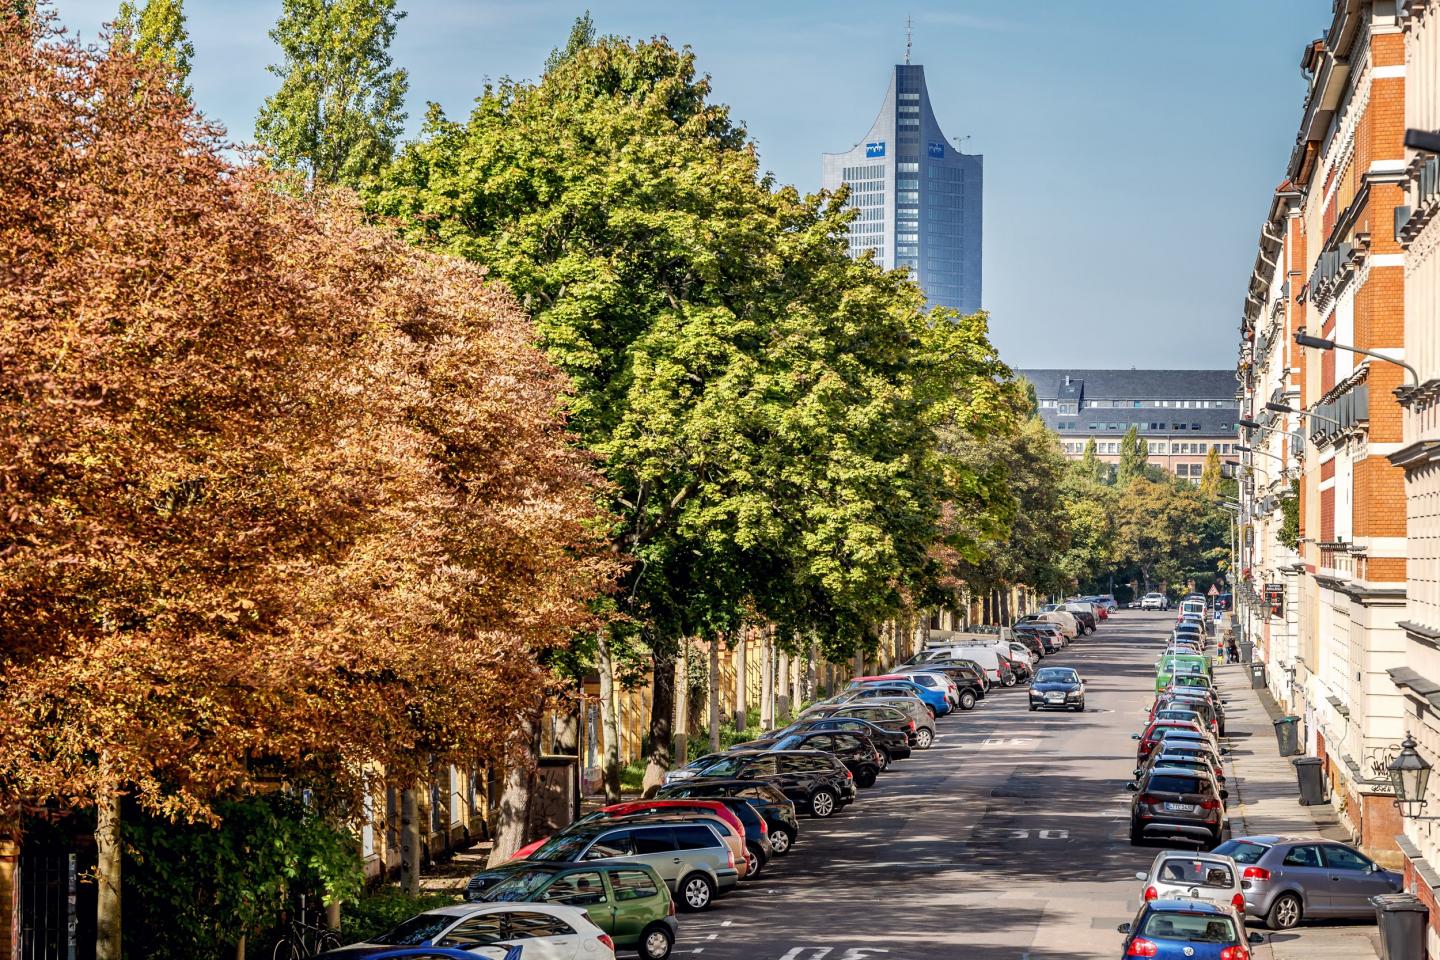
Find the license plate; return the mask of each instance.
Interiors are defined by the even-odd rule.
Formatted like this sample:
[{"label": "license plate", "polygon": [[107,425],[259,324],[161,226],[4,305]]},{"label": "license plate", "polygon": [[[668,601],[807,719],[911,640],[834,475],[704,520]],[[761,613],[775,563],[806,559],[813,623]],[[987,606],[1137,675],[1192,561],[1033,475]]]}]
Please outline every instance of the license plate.
[{"label": "license plate", "polygon": [[1049,702],[1063,702],[1064,696],[1063,694],[1053,693],[1048,693],[1045,699]]},{"label": "license plate", "polygon": [[1192,804],[1177,803],[1165,802],[1164,809],[1171,812],[1179,812],[1192,813],[1196,811],[1196,806]]}]

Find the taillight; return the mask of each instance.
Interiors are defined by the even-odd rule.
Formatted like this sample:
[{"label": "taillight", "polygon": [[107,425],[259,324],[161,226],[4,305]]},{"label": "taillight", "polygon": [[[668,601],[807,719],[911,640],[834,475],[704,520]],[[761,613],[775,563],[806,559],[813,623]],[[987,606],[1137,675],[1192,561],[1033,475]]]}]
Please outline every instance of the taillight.
[{"label": "taillight", "polygon": [[1136,937],[1132,942],[1125,956],[1129,957],[1152,958],[1158,956],[1158,947],[1155,943],[1140,937]]},{"label": "taillight", "polygon": [[846,773],[847,779],[854,780],[853,772],[846,768]]},{"label": "taillight", "polygon": [[1236,893],[1232,898],[1232,905],[1239,911],[1243,912],[1245,905],[1245,899],[1243,893]]},{"label": "taillight", "polygon": [[1266,881],[1271,880],[1271,872],[1267,869],[1255,866],[1248,866],[1243,869],[1242,878]]},{"label": "taillight", "polygon": [[728,867],[731,869],[736,869],[736,863],[733,852],[727,848],[727,855]]},{"label": "taillight", "polygon": [[596,938],[604,947],[612,952],[614,951],[614,943],[611,937],[608,934],[602,933]]},{"label": "taillight", "polygon": [[1158,898],[1158,892],[1155,886],[1151,885],[1146,887],[1144,894],[1144,901],[1151,901]]},{"label": "taillight", "polygon": [[1153,805],[1161,802],[1156,796],[1148,794],[1141,794],[1138,798],[1138,802],[1145,805]]},{"label": "taillight", "polygon": [[911,718],[908,722],[909,729],[912,733],[916,731],[916,723]]},{"label": "taillight", "polygon": [[762,818],[760,821],[760,831],[763,837],[764,836],[768,835],[769,831],[768,825],[766,821]]},{"label": "taillight", "polygon": [[668,906],[667,915],[671,916],[675,916],[677,912],[675,901],[671,898]]},{"label": "taillight", "polygon": [[1221,806],[1221,802],[1216,798],[1211,797],[1203,800],[1200,805],[1201,809],[1208,810],[1218,810]]},{"label": "taillight", "polygon": [[1220,960],[1250,960],[1250,954],[1246,945],[1235,945],[1224,948],[1220,955]]}]

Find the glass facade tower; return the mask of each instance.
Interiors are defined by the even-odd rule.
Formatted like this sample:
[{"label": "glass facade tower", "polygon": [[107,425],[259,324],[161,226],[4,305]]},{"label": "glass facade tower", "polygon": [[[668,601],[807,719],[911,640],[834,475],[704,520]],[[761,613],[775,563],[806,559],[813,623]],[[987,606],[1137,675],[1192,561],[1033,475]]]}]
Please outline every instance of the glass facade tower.
[{"label": "glass facade tower", "polygon": [[859,211],[851,231],[851,255],[874,251],[877,263],[886,268],[905,267],[916,277],[931,304],[951,307],[964,313],[977,311],[981,304],[981,264],[983,157],[960,152],[944,135],[932,111],[922,65],[896,64],[882,108],[864,140],[847,152],[822,155],[822,187],[836,191],[843,183],[850,186],[849,206]]}]

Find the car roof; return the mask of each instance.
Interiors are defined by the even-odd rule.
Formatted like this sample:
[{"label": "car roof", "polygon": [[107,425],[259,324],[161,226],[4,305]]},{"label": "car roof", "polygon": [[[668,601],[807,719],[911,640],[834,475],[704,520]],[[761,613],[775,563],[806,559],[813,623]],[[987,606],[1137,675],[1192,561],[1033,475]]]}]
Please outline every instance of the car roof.
[{"label": "car roof", "polygon": [[[438,907],[422,912],[457,918],[462,918],[478,914],[540,909],[555,911],[561,915],[571,917],[587,917],[586,911],[582,908],[550,903],[516,902],[475,902]],[[572,862],[562,866],[575,866]]]},{"label": "car roof", "polygon": [[1181,776],[1198,777],[1205,771],[1198,771],[1189,768],[1175,767],[1170,767],[1158,765],[1148,771],[1148,776],[1165,775],[1172,775]]},{"label": "car roof", "polygon": [[1205,901],[1177,898],[1162,898],[1149,901],[1148,906],[1153,911],[1194,913],[1201,914],[1223,916],[1231,916],[1231,908],[1228,904],[1223,906]]}]

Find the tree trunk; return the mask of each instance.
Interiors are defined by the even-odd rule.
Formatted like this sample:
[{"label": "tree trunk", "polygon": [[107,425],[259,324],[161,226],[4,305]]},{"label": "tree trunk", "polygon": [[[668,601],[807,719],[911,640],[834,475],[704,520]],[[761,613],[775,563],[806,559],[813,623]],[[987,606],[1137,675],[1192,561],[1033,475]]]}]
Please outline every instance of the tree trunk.
[{"label": "tree trunk", "polygon": [[[533,768],[523,759],[507,763],[497,814],[495,836],[487,866],[494,867],[508,861],[529,840]],[[538,729],[539,714],[538,709],[533,713],[528,712],[522,716],[517,736],[527,749],[527,759],[537,762],[539,752]],[[418,893],[418,871],[417,867],[417,889]]]},{"label": "tree trunk", "polygon": [[708,716],[710,753],[718,752],[720,748],[720,717],[721,713],[719,697],[720,687],[719,638],[712,638],[709,642]]},{"label": "tree trunk", "polygon": [[777,720],[788,721],[790,717],[792,692],[791,669],[791,661],[787,652],[781,649],[778,653],[776,711]]},{"label": "tree trunk", "polygon": [[[95,839],[97,851],[96,879],[97,883],[96,931],[96,960],[121,960],[121,827],[119,794],[112,788],[106,788],[98,800]],[[108,763],[102,756],[101,767],[108,767]]]},{"label": "tree trunk", "polygon": [[1002,625],[1008,625],[1011,619],[1010,614],[1010,591],[1008,587],[1001,592],[1000,599],[1000,619]]},{"label": "tree trunk", "polygon": [[746,688],[747,672],[747,640],[748,628],[742,628],[735,646],[733,660],[735,676],[734,723],[737,733],[748,728],[747,692]]},{"label": "tree trunk", "polygon": [[652,654],[652,693],[650,727],[650,750],[643,781],[643,796],[650,797],[663,784],[664,776],[672,767],[672,740],[675,703],[675,658],[670,653],[657,651]]},{"label": "tree trunk", "polygon": [[416,792],[413,785],[402,790],[401,799],[401,822],[400,833],[401,855],[401,890],[409,894],[418,894],[419,888],[421,853],[418,805]]},{"label": "tree trunk", "polygon": [[601,702],[602,752],[602,775],[607,803],[615,803],[620,801],[620,746],[618,704],[613,661],[605,631],[600,631],[597,644],[597,663]]},{"label": "tree trunk", "polygon": [[691,713],[689,681],[689,645],[688,640],[681,644],[680,652],[675,665],[675,697],[676,701],[675,714],[677,727],[673,739],[673,762],[679,767],[688,762],[688,739],[690,731],[690,717]]},{"label": "tree trunk", "polygon": [[809,656],[805,666],[804,688],[802,701],[810,701],[815,699],[817,695],[817,671],[819,667],[818,641],[812,636],[809,646]]},{"label": "tree trunk", "polygon": [[762,641],[761,657],[762,675],[761,687],[760,722],[762,730],[771,731],[775,726],[775,664],[773,639],[768,636]]},{"label": "tree trunk", "polygon": [[866,676],[866,655],[863,647],[856,650],[854,661],[854,677]]}]

